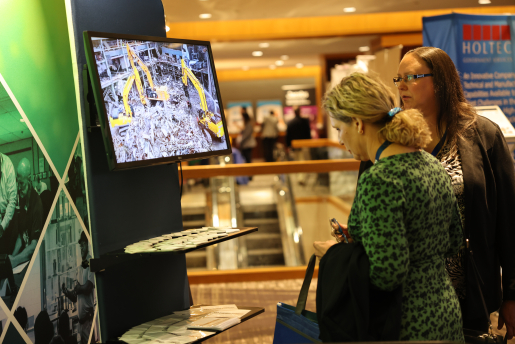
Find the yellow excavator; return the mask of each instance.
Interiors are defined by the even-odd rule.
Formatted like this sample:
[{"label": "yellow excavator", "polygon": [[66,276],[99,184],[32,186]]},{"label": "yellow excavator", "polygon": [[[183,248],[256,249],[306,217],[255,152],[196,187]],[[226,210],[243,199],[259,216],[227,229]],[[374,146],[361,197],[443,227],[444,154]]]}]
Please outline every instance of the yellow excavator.
[{"label": "yellow excavator", "polygon": [[220,139],[224,137],[224,129],[222,121],[216,122],[215,118],[215,114],[208,110],[206,98],[204,90],[202,86],[191,70],[186,64],[184,59],[181,59],[182,75],[182,80],[184,85],[187,86],[189,78],[199,94],[200,100],[200,105],[203,112],[199,118],[199,122],[204,128],[208,129],[215,136]]},{"label": "yellow excavator", "polygon": [[[118,114],[116,118],[111,117],[110,122],[112,127],[127,125],[131,123],[133,116],[132,109],[129,104],[128,98],[134,82],[135,81],[142,105],[147,105],[147,100],[166,101],[170,99],[166,86],[157,87],[154,85],[152,77],[148,68],[131,46],[126,43],[127,54],[133,70],[133,74],[130,75],[124,87],[123,94],[124,109],[125,109],[123,114]],[[147,76],[147,79],[151,89],[156,96],[154,97],[145,97],[145,96],[139,73],[135,65],[134,61],[135,59]]]},{"label": "yellow excavator", "polygon": [[129,76],[129,77],[124,87],[123,93],[124,107],[124,112],[122,113],[120,112],[116,114],[114,112],[118,110],[114,108],[112,113],[109,119],[110,121],[111,127],[118,127],[127,125],[131,123],[132,119],[132,110],[128,103],[128,95],[132,87],[135,80],[135,75],[133,74]]}]

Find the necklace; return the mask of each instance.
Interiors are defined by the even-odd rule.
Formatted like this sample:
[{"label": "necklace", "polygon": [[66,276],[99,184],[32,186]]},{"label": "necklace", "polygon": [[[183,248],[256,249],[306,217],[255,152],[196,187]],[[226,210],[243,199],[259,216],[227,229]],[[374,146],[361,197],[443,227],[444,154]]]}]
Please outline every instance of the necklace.
[{"label": "necklace", "polygon": [[445,142],[447,133],[447,129],[444,133],[444,134],[436,146],[431,153],[435,158],[438,153],[439,153],[442,147]]},{"label": "necklace", "polygon": [[378,160],[382,153],[388,146],[392,144],[393,143],[387,140],[379,147],[379,148],[376,153],[375,160],[374,164],[375,162],[376,164]]}]

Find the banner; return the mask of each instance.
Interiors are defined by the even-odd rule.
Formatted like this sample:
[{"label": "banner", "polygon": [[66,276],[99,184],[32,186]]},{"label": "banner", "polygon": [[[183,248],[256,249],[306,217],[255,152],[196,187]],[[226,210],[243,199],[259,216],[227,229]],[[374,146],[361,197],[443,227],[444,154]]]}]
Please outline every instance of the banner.
[{"label": "banner", "polygon": [[282,104],[281,100],[257,100],[256,119],[256,123],[262,123],[264,118],[269,115],[272,111],[276,114],[278,119],[283,119],[283,111]]},{"label": "banner", "polygon": [[250,117],[254,118],[252,103],[249,101],[243,101],[239,102],[227,102],[227,108],[228,108],[225,112],[227,124],[228,133],[233,134],[240,133],[244,126],[243,119],[241,113],[242,109],[245,108]]},{"label": "banner", "polygon": [[475,106],[498,105],[511,122],[515,124],[515,68],[514,47],[515,29],[514,25],[515,15],[470,15],[453,13],[455,14],[423,18],[423,46],[432,46],[440,48],[449,54],[453,60],[460,74],[462,84],[467,100]]},{"label": "banner", "polygon": [[[1,182],[4,187],[0,187],[0,220],[3,230],[0,240],[0,251],[4,268],[0,274],[0,343],[23,344],[59,342],[70,343],[95,343],[100,340],[98,323],[97,290],[94,275],[86,264],[93,255],[89,224],[85,169],[78,116],[72,57],[73,49],[70,44],[65,2],[57,0],[30,0],[21,2],[0,1],[0,30],[2,37],[0,44],[0,158]],[[75,292],[78,285],[85,287],[79,296]]]}]

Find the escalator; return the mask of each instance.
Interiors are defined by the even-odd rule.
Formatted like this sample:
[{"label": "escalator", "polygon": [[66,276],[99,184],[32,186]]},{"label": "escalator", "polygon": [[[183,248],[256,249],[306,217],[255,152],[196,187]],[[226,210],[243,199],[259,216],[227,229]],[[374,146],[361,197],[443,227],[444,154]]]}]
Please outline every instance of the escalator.
[{"label": "escalator", "polygon": [[243,226],[248,227],[258,227],[258,232],[246,237],[247,263],[248,267],[271,266],[284,266],[284,255],[282,245],[280,227],[276,203],[267,205],[247,205],[240,208],[243,215]]},{"label": "escalator", "polygon": [[[288,176],[280,178],[276,176],[254,176],[254,181],[247,185],[237,185],[234,177],[221,177],[211,178],[209,188],[204,188],[203,195],[199,193],[190,197],[196,205],[183,198],[183,225],[185,229],[206,226],[258,227],[258,232],[229,242],[221,243],[212,247],[210,253],[203,249],[186,254],[187,268],[195,270],[237,269],[259,267],[296,266],[305,264],[301,245],[302,231],[298,225],[295,206]],[[206,199],[202,202],[202,197]]]}]

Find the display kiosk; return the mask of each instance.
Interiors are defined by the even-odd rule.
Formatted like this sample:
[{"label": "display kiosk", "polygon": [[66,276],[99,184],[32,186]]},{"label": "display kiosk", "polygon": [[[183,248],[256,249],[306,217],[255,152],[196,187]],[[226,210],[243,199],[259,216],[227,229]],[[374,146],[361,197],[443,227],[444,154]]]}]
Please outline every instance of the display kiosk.
[{"label": "display kiosk", "polygon": [[[191,306],[191,301],[184,253],[139,255],[124,259],[113,253],[137,241],[182,230],[182,221],[178,172],[176,164],[163,165],[118,171],[110,171],[106,154],[102,133],[95,120],[93,98],[88,92],[88,80],[83,68],[86,64],[83,36],[83,31],[110,32],[124,34],[166,37],[163,5],[160,0],[139,1],[135,0],[117,1],[85,0],[71,0],[71,6],[76,55],[76,71],[79,77],[80,92],[81,122],[81,136],[83,137],[90,209],[92,246],[96,260],[92,260],[92,268],[96,270],[96,281],[101,338],[102,343],[120,336],[131,327],[166,315],[175,311],[187,309]],[[264,310],[259,309],[251,314],[255,315]],[[176,33],[182,35],[187,39],[187,33]]]}]

